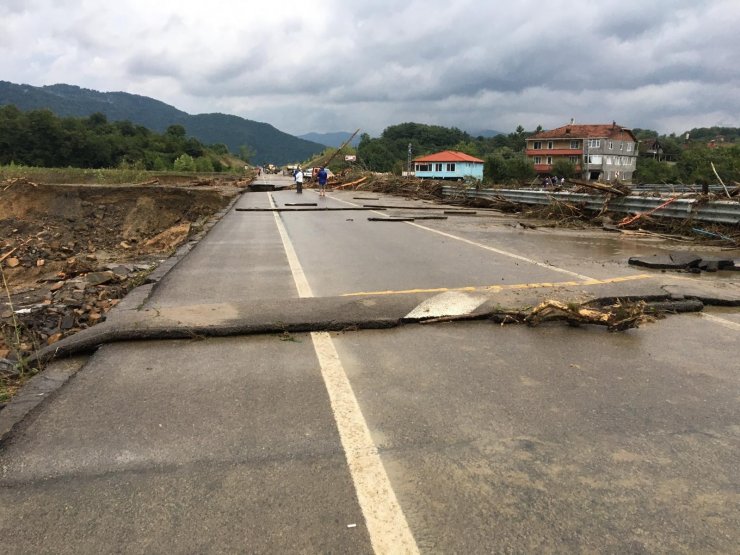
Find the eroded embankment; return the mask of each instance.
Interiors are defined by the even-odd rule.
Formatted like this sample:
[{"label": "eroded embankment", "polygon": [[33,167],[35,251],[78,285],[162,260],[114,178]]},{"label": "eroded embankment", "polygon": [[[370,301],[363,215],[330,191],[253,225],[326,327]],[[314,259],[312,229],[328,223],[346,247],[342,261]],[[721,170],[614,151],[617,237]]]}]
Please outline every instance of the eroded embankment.
[{"label": "eroded embankment", "polygon": [[[34,184],[22,179],[0,184],[0,268],[2,272],[2,294],[0,298],[0,360],[17,361],[67,336],[105,320],[106,314],[130,289],[143,282],[148,272],[182,243],[199,230],[241,190],[234,186],[208,187],[63,185]],[[0,401],[11,393],[12,384],[0,382]],[[7,378],[0,365],[0,380]]]}]

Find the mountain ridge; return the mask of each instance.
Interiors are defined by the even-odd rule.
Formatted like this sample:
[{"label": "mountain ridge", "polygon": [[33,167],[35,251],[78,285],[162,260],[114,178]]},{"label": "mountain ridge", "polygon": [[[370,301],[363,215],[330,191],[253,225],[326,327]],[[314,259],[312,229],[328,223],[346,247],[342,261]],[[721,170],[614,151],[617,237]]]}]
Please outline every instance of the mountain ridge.
[{"label": "mountain ridge", "polygon": [[67,84],[57,84],[38,87],[26,84],[20,85],[0,80],[0,105],[12,104],[24,111],[47,109],[61,117],[86,117],[94,113],[103,113],[111,121],[127,120],[161,133],[171,125],[182,125],[190,135],[207,144],[225,143],[231,152],[239,154],[242,146],[246,146],[252,154],[251,161],[257,164],[274,163],[278,165],[307,159],[323,150],[325,145],[299,138],[279,130],[267,123],[253,121],[233,115],[218,113],[190,114],[154,98],[126,92],[102,92]]},{"label": "mountain ridge", "polygon": [[[352,132],[338,131],[336,132],[328,132],[324,133],[316,132],[310,132],[297,136],[300,138],[314,142],[330,147],[337,148],[341,146],[352,134]],[[355,147],[359,144],[360,138],[359,133],[351,142],[351,146]]]}]

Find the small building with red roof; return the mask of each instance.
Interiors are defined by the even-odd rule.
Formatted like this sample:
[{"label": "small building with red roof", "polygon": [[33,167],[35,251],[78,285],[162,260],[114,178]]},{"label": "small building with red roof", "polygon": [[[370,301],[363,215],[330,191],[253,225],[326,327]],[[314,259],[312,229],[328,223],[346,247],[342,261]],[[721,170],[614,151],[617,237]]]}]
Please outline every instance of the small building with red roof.
[{"label": "small building with red roof", "polygon": [[554,129],[540,132],[527,139],[526,156],[533,162],[535,170],[539,175],[552,175],[554,163],[559,159],[564,159],[572,163],[583,179],[612,181],[617,180],[630,182],[636,167],[638,141],[630,129],[617,125],[615,121],[610,124],[575,125],[572,120],[570,124]]},{"label": "small building with red roof", "polygon": [[461,180],[467,178],[471,178],[479,180],[483,180],[483,171],[484,161],[480,159],[458,151],[447,150],[432,154],[418,157],[414,159],[414,168],[416,177],[434,179]]}]

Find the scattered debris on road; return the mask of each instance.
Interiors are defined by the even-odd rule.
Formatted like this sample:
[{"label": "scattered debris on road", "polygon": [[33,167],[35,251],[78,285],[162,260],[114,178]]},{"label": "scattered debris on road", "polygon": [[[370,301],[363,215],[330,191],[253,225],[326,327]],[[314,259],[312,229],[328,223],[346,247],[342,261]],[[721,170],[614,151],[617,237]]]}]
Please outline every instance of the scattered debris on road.
[{"label": "scattered debris on road", "polygon": [[415,218],[413,217],[368,217],[368,221],[379,222],[413,222]]},{"label": "scattered debris on road", "polygon": [[688,252],[677,252],[668,254],[656,254],[649,256],[630,257],[628,261],[630,265],[655,269],[668,270],[679,270],[697,273],[701,271],[714,272],[721,270],[740,271],[740,266],[736,266],[734,260],[729,258],[708,258]]},{"label": "scattered debris on road", "polygon": [[[553,195],[548,195],[549,204],[543,205],[531,205],[511,200],[496,194],[497,187],[487,190],[485,196],[469,196],[466,191],[479,190],[480,185],[460,185],[458,189],[450,189],[451,182],[366,172],[362,173],[353,172],[338,176],[333,185],[334,189],[352,188],[357,191],[365,191],[427,201],[442,202],[476,208],[486,208],[508,213],[518,213],[525,217],[551,220],[551,227],[570,227],[583,228],[593,224],[601,227],[603,221],[610,222],[603,229],[626,234],[658,232],[667,235],[680,236],[682,241],[691,241],[709,244],[740,245],[740,229],[735,225],[719,223],[706,223],[705,229],[697,228],[691,218],[663,218],[661,213],[672,208],[677,199],[694,199],[699,207],[710,201],[725,199],[730,209],[737,204],[740,193],[740,185],[729,191],[729,197],[713,192],[703,193],[698,189],[686,186],[669,194],[637,185],[633,186],[618,182],[605,183],[574,179],[566,180],[567,186],[554,188],[545,192],[585,193],[591,196],[591,211],[585,207],[587,203],[579,199],[562,200]],[[626,197],[665,198],[661,204],[649,210],[618,218],[609,212],[609,200]],[[512,186],[524,192],[532,190],[541,195],[543,190],[530,186]],[[600,210],[593,210],[593,199],[599,201]],[[443,194],[444,186],[448,190]]]},{"label": "scattered debris on road", "polygon": [[618,303],[607,306],[593,306],[588,303],[578,305],[568,304],[555,300],[547,300],[535,307],[524,318],[524,322],[531,326],[536,326],[545,322],[556,321],[565,321],[572,325],[590,324],[606,326],[609,331],[621,331],[637,327],[644,322],[653,320],[654,316],[648,315],[646,311],[647,304],[643,301],[624,303]]}]

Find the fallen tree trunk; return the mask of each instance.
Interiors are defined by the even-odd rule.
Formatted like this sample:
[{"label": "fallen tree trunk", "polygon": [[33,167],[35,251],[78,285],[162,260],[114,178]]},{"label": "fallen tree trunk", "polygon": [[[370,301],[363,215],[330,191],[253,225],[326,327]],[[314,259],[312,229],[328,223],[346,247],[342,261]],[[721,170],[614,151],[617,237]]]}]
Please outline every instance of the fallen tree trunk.
[{"label": "fallen tree trunk", "polygon": [[627,186],[621,184],[621,188],[615,186],[579,179],[575,178],[572,178],[565,180],[569,183],[580,186],[594,189],[611,194],[614,194],[620,196],[627,196],[631,191]]},{"label": "fallen tree trunk", "polygon": [[352,185],[357,185],[367,180],[367,176],[364,177],[359,179],[348,183],[332,187],[334,188],[332,189],[341,189],[347,187],[354,186]]}]

